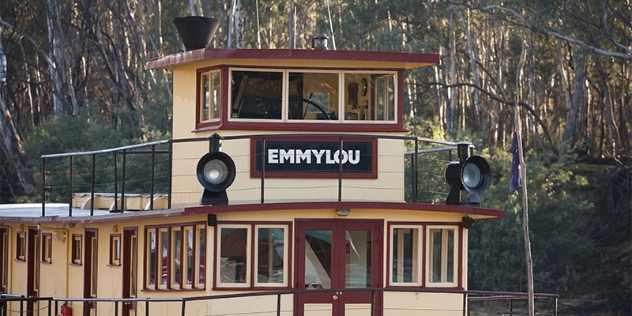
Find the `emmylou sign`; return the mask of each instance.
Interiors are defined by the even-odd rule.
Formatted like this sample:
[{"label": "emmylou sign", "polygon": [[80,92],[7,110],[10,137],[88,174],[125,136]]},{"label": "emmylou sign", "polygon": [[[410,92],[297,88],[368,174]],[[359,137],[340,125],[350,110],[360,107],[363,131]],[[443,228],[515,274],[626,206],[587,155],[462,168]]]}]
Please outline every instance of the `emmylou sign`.
[{"label": "emmylou sign", "polygon": [[265,177],[277,177],[292,178],[297,177],[320,178],[333,178],[338,177],[340,165],[342,164],[343,178],[375,178],[377,174],[376,140],[358,139],[345,139],[342,143],[342,149],[340,140],[329,138],[325,139],[303,141],[289,140],[266,140],[265,144],[264,157],[262,157],[262,140],[252,140],[251,171],[251,177],[261,177],[261,166],[263,161],[265,170]]}]

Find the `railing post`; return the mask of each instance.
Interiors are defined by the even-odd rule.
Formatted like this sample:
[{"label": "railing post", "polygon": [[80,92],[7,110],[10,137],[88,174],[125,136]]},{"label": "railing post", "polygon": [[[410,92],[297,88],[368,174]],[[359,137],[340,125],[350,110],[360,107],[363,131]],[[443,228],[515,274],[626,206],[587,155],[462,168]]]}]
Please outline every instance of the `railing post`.
[{"label": "railing post", "polygon": [[114,167],[114,211],[118,211],[118,172],[117,157],[117,153],[115,152],[113,153],[114,161],[113,163]]},{"label": "railing post", "polygon": [[92,154],[91,176],[91,201],[90,212],[90,216],[93,216],[94,208],[94,203],[95,187],[94,189],[95,184],[95,180],[96,158],[96,154]]},{"label": "railing post", "polygon": [[417,202],[418,196],[417,198],[418,192],[418,141],[415,137],[414,143],[415,142],[413,158],[412,159],[413,174],[412,183],[412,202],[415,203]]},{"label": "railing post", "polygon": [[122,180],[121,187],[121,212],[125,212],[125,186],[126,166],[126,149],[123,150],[122,167],[122,177],[121,182]]},{"label": "railing post", "polygon": [[69,159],[69,211],[69,217],[72,217],[72,212],[73,192],[73,156],[70,156]]},{"label": "railing post", "polygon": [[169,159],[168,184],[168,209],[171,209],[172,193],[172,178],[173,158],[173,142],[171,139],[168,144],[169,144],[169,151],[168,156],[169,154]]},{"label": "railing post", "polygon": [[261,143],[261,147],[260,151],[261,157],[260,161],[261,165],[261,185],[260,183],[261,189],[260,191],[261,195],[261,204],[265,203],[264,202],[264,188],[265,180],[264,182],[265,176],[265,161],[266,156],[265,151],[266,144],[265,137],[262,137]]},{"label": "railing post", "polygon": [[148,316],[149,316],[149,299],[148,297],[145,301],[146,306],[145,309],[145,315]]},{"label": "railing post", "polygon": [[154,176],[155,170],[155,145],[151,145],[151,166],[150,187],[150,210],[154,210],[154,205],[153,201],[154,197],[154,186],[155,174]]},{"label": "railing post", "polygon": [[371,298],[370,315],[373,316],[374,316],[375,312],[375,290],[371,290]]},{"label": "railing post", "polygon": [[182,303],[181,316],[185,316],[186,302],[185,300],[182,300]]},{"label": "railing post", "polygon": [[46,177],[45,175],[46,173],[46,158],[42,158],[42,181],[41,186],[42,184],[42,189],[41,194],[42,194],[41,198],[42,202],[42,217],[45,217],[45,213],[46,189],[45,181]]},{"label": "railing post", "polygon": [[[114,309],[115,313],[114,312],[115,316],[118,316],[118,301],[115,301],[114,303],[115,307]],[[124,309],[124,304],[123,307]]]},{"label": "railing post", "polygon": [[277,302],[276,315],[279,316],[281,315],[281,293],[280,293],[278,294],[277,295]]},{"label": "railing post", "polygon": [[338,157],[339,163],[338,162],[339,167],[338,174],[338,202],[341,202],[342,196],[342,184],[343,164],[342,154],[343,150],[343,138],[341,135],[339,138],[340,148],[338,153]]}]

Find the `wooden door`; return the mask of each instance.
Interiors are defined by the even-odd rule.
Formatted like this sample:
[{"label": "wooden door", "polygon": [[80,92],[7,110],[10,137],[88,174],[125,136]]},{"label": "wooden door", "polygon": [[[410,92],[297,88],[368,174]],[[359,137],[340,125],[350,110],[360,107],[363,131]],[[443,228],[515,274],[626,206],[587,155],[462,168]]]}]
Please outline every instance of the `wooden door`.
[{"label": "wooden door", "polygon": [[[296,302],[297,315],[321,315],[325,314],[334,316],[375,315],[381,315],[381,293],[376,293],[375,298],[370,290],[365,291],[361,289],[372,288],[378,288],[382,286],[382,221],[354,220],[306,220],[297,222],[296,267],[296,288],[308,290],[297,295]],[[374,302],[372,314],[372,302]]]},{"label": "wooden door", "polygon": [[[137,232],[137,228],[134,227],[130,228],[125,228],[123,233],[122,250],[122,268],[123,280],[122,298],[137,298],[137,283],[138,277],[137,273],[138,267],[138,255]],[[136,307],[136,302],[123,302],[122,315],[125,316],[135,315]]]}]

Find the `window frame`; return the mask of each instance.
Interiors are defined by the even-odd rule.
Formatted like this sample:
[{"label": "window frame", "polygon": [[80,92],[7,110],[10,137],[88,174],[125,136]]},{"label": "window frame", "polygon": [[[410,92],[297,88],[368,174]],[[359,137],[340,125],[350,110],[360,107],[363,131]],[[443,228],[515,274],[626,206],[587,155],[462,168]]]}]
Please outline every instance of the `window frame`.
[{"label": "window frame", "polygon": [[[166,225],[153,225],[145,227],[145,244],[143,249],[145,254],[143,266],[143,290],[167,290],[171,291],[188,290],[204,290],[206,286],[206,253],[207,233],[208,229],[205,222],[191,222],[189,223],[181,223]],[[180,256],[176,257],[174,244],[175,240],[174,236],[177,232],[181,232],[180,241],[180,249],[188,248],[190,242],[186,232],[193,231],[193,236],[191,248],[193,261],[191,275],[195,279],[189,283],[186,279],[189,274],[182,268],[187,263],[184,259],[188,260],[188,256],[184,256],[184,251],[181,250]],[[176,259],[179,260],[180,268],[179,278],[176,279]],[[166,250],[166,256],[158,255],[163,253]],[[154,271],[153,284],[152,281],[152,271]],[[152,247],[156,250],[152,253]],[[200,232],[204,230],[204,235]]]},{"label": "window frame", "polygon": [[[196,109],[196,123],[199,125],[206,125],[215,123],[221,120],[223,109],[223,92],[222,69],[216,67],[212,68],[206,68],[197,70],[196,84],[197,88]],[[217,116],[210,114],[215,114],[215,112],[211,110],[211,104],[208,108],[208,119],[204,119],[204,107],[205,103],[204,86],[203,77],[208,74],[209,86],[209,91],[216,91],[212,89],[212,79],[214,74],[218,75],[219,83],[217,100],[217,104],[213,103],[212,105],[217,107]]]},{"label": "window frame", "polygon": [[[402,97],[400,94],[399,87],[403,71],[383,69],[374,71],[366,70],[331,69],[301,68],[260,68],[228,67],[228,80],[224,81],[227,86],[228,93],[224,107],[227,111],[227,116],[228,122],[237,123],[253,123],[253,122],[270,124],[277,123],[289,123],[299,125],[303,127],[303,123],[314,124],[366,124],[383,125],[392,128],[397,126],[401,126],[401,109],[399,104]],[[289,75],[291,73],[331,73],[338,74],[338,85],[337,89],[338,97],[337,103],[339,108],[336,111],[338,118],[333,120],[291,119],[288,117]],[[233,106],[234,98],[232,86],[234,72],[277,72],[282,74],[281,119],[238,118],[233,116]],[[367,109],[367,112],[372,111],[374,118],[370,120],[350,119],[345,119],[345,111],[347,99],[346,75],[363,75],[368,78],[372,91],[367,92],[366,97],[374,99],[371,109]],[[393,102],[392,106],[394,115],[393,120],[377,120],[377,90],[375,87],[376,78],[390,77],[391,75],[393,79]],[[322,92],[321,89],[316,89],[315,92]],[[309,97],[303,96],[304,100]]]},{"label": "window frame", "polygon": [[[425,277],[424,268],[424,262],[423,260],[425,232],[424,225],[418,224],[391,224],[389,227],[389,248],[390,246],[388,261],[389,259],[388,282],[390,286],[407,286],[420,287],[424,285]],[[413,240],[413,245],[414,249],[412,249],[413,255],[411,255],[417,259],[416,264],[413,265],[413,274],[416,276],[417,280],[413,282],[398,281],[394,281],[393,274],[395,268],[394,266],[395,248],[393,245],[394,241],[393,237],[395,229],[407,229],[416,230],[416,240]],[[398,239],[398,243],[403,242]],[[397,250],[400,250],[399,246]]]},{"label": "window frame", "polygon": [[[426,287],[446,288],[444,287],[454,288],[458,287],[461,283],[459,279],[461,275],[459,272],[461,264],[461,256],[460,251],[461,247],[460,232],[463,229],[458,225],[427,225],[425,231],[425,242],[426,250],[425,249],[426,258],[425,269]],[[431,234],[433,230],[440,230],[442,235],[441,245],[442,249],[441,256],[441,281],[437,282],[433,282],[432,272],[433,274],[433,244],[434,238]],[[445,281],[443,274],[448,272],[443,269],[449,269],[449,249],[444,248],[448,246],[448,240],[444,238],[444,233],[448,231],[453,231],[452,268],[452,282]]]},{"label": "window frame", "polygon": [[26,244],[27,240],[26,236],[26,232],[22,231],[18,231],[16,235],[16,252],[15,261],[26,261]]},{"label": "window frame", "polygon": [[53,263],[52,262],[52,240],[53,240],[51,232],[42,232],[41,235],[41,242],[42,240],[41,248],[40,263],[49,264]]},{"label": "window frame", "polygon": [[[292,259],[292,222],[258,222],[254,223],[232,222],[223,222],[216,225],[215,229],[216,253],[214,261],[214,280],[213,285],[214,289],[232,289],[236,290],[253,289],[287,289],[291,287]],[[236,283],[220,282],[221,254],[221,239],[222,229],[247,229],[246,264],[246,277],[244,283]],[[284,241],[283,258],[283,283],[267,283],[258,281],[258,255],[259,245],[258,232],[259,228],[278,228],[284,230],[283,243]]]},{"label": "window frame", "polygon": [[83,235],[81,234],[72,234],[71,237],[71,265],[82,265],[82,261],[83,241]]},{"label": "window frame", "polygon": [[121,238],[121,234],[119,233],[112,233],[114,234],[110,234],[109,255],[109,266],[121,266],[121,245],[122,247]]}]

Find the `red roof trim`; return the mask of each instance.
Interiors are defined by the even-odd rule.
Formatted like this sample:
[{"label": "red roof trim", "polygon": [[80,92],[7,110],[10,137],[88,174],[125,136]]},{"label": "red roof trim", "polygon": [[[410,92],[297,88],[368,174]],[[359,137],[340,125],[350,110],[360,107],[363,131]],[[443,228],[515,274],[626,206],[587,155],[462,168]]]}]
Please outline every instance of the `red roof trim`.
[{"label": "red roof trim", "polygon": [[402,68],[408,69],[422,66],[422,64],[438,64],[441,57],[437,54],[395,52],[359,51],[335,50],[282,49],[214,49],[206,48],[150,59],[146,63],[146,69],[155,69],[166,68],[181,64],[208,59],[246,59],[277,60],[281,59],[296,60],[327,60],[381,62],[388,62],[403,63]]},{"label": "red roof trim", "polygon": [[494,218],[506,218],[507,216],[504,210],[465,206],[416,203],[384,202],[294,202],[290,203],[275,203],[253,204],[226,205],[212,206],[199,206],[189,207],[184,209],[184,214],[216,214],[230,212],[246,212],[269,211],[295,210],[306,209],[386,209],[406,211],[418,211],[435,212],[454,213],[475,216]]}]

